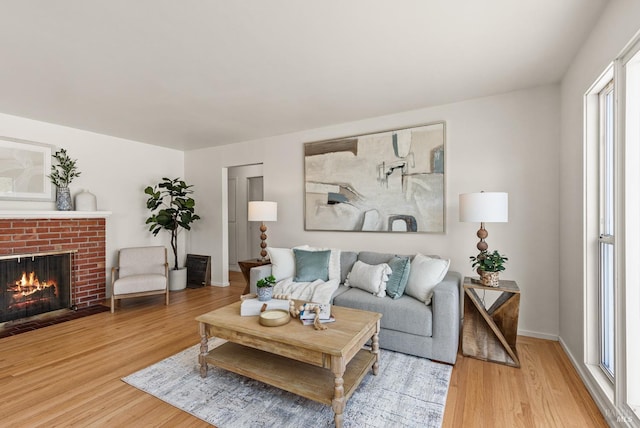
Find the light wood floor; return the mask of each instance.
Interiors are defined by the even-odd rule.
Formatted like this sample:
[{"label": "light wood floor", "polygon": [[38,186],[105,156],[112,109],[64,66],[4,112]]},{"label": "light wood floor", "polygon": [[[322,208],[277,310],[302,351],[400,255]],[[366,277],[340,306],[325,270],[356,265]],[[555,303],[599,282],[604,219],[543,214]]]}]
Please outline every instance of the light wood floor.
[{"label": "light wood floor", "polygon": [[[196,316],[237,300],[244,287],[241,274],[231,273],[232,286],[225,288],[210,287],[172,292],[170,306],[163,305],[163,296],[155,296],[122,302],[115,314],[107,312],[45,328],[0,340],[0,426],[23,427],[47,426],[172,427],[208,426],[204,422],[122,382],[120,378],[198,343]],[[518,349],[523,366],[521,370],[459,356],[453,371],[445,415],[444,427],[605,427],[605,422],[558,343],[519,336]]]}]

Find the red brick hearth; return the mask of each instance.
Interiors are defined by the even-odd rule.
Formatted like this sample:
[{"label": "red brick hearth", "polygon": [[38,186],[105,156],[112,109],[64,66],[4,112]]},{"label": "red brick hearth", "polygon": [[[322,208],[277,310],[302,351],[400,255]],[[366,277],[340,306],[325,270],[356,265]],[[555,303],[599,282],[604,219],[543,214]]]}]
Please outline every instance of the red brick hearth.
[{"label": "red brick hearth", "polygon": [[102,304],[106,296],[106,275],[105,271],[106,245],[106,218],[94,218],[44,219],[0,219],[0,255],[13,255],[42,253],[73,250],[78,251],[73,254],[72,295],[73,302],[80,308]]}]

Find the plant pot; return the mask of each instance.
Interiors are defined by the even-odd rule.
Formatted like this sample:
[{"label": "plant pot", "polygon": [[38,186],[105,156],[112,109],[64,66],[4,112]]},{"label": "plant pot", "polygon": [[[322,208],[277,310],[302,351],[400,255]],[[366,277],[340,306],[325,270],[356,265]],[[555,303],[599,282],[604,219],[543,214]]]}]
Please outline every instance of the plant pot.
[{"label": "plant pot", "polygon": [[480,278],[482,285],[492,287],[498,287],[499,285],[499,272],[488,272],[482,271],[480,277]]},{"label": "plant pot", "polygon": [[57,210],[64,211],[72,211],[72,202],[70,193],[70,189],[67,187],[58,187],[56,194],[56,204]]},{"label": "plant pot", "polygon": [[171,269],[169,271],[169,291],[175,291],[182,290],[186,288],[187,278],[187,268],[181,268],[177,270]]},{"label": "plant pot", "polygon": [[261,301],[267,301],[271,300],[272,297],[273,287],[259,287],[257,288],[258,300]]}]

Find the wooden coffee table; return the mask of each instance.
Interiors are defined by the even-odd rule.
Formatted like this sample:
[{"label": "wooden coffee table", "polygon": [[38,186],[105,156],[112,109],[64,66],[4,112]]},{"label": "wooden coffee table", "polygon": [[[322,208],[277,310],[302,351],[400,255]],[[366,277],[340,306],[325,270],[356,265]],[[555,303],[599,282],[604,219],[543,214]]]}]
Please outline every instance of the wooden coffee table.
[{"label": "wooden coffee table", "polygon": [[[213,365],[262,382],[321,403],[332,406],[336,427],[342,427],[344,406],[371,367],[374,376],[379,370],[379,334],[381,314],[377,313],[333,306],[331,310],[337,321],[327,324],[328,330],[316,330],[311,326],[303,326],[299,320],[293,319],[287,324],[277,327],[266,327],[259,324],[257,316],[240,316],[240,301],[197,317],[201,342],[199,359],[201,376],[206,377],[208,363]],[[209,351],[208,338],[214,336],[229,341]],[[371,339],[371,351],[362,348]]]}]

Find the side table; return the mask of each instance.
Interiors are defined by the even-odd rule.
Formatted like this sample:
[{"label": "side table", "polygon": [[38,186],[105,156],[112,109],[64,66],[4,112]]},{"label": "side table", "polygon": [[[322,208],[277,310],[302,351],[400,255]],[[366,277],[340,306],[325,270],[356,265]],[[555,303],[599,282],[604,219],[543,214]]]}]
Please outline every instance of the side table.
[{"label": "side table", "polygon": [[250,291],[250,283],[249,285],[250,277],[250,272],[251,268],[260,266],[265,265],[271,264],[270,260],[252,259],[248,260],[240,261],[237,262],[242,272],[244,278],[246,282],[246,286],[244,290],[243,294],[248,294]]},{"label": "side table", "polygon": [[[507,365],[514,367],[521,367],[516,347],[519,311],[520,291],[515,281],[499,280],[499,287],[491,287],[483,286],[480,282],[469,277],[465,277],[463,285],[464,291],[464,315],[462,341],[462,352],[464,356]],[[488,310],[475,290],[502,292]]]}]

